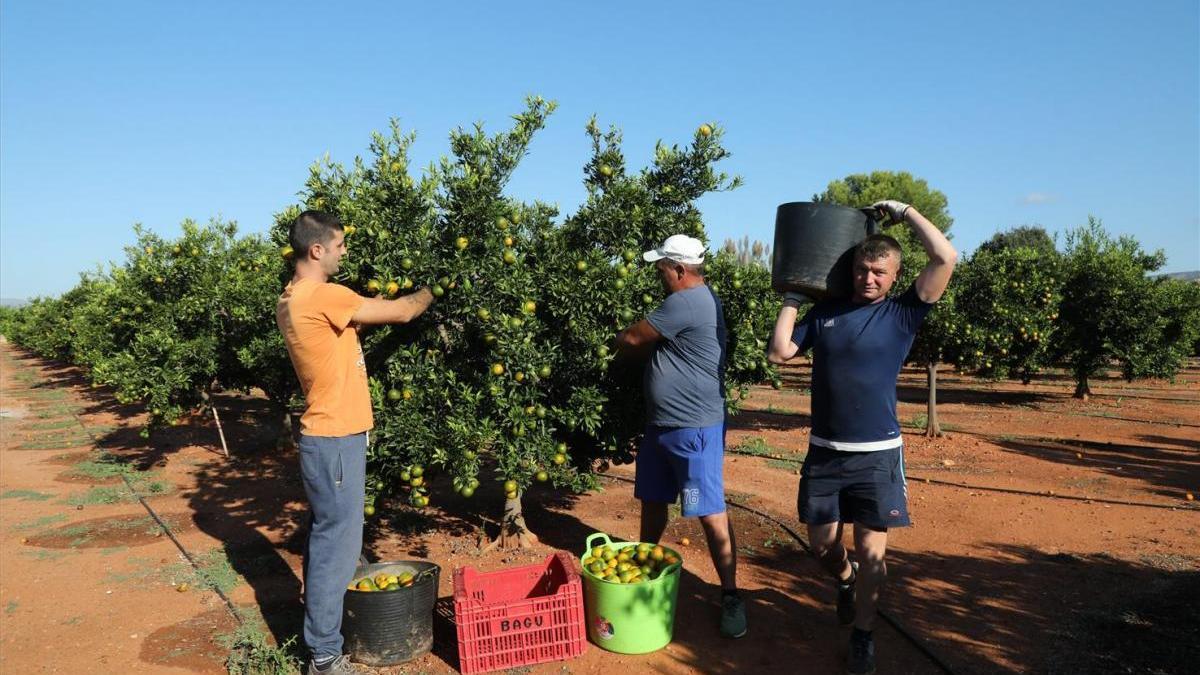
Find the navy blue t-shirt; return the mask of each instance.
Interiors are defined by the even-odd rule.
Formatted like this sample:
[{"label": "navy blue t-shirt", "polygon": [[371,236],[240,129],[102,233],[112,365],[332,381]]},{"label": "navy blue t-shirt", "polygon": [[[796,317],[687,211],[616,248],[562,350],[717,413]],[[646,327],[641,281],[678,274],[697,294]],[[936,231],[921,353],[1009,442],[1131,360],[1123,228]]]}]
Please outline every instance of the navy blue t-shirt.
[{"label": "navy blue t-shirt", "polygon": [[898,375],[919,327],[933,305],[920,300],[913,285],[898,297],[890,297],[878,303],[862,305],[847,300],[818,302],[797,322],[792,339],[802,353],[811,348],[813,352],[812,402],[812,444],[840,450],[871,451],[901,446],[900,426],[896,414],[897,399],[896,386]]}]

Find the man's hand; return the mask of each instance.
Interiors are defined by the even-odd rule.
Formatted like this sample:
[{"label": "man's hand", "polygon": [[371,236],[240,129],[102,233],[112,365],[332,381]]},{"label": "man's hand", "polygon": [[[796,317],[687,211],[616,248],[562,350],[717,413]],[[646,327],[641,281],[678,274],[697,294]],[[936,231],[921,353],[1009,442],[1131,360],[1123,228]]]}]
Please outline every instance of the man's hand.
[{"label": "man's hand", "polygon": [[619,357],[636,357],[649,355],[653,350],[656,343],[662,339],[662,335],[646,319],[642,319],[618,334],[614,341]]},{"label": "man's hand", "polygon": [[910,205],[896,200],[881,200],[872,204],[871,207],[881,214],[888,217],[892,224],[904,222],[907,211],[910,209]]}]

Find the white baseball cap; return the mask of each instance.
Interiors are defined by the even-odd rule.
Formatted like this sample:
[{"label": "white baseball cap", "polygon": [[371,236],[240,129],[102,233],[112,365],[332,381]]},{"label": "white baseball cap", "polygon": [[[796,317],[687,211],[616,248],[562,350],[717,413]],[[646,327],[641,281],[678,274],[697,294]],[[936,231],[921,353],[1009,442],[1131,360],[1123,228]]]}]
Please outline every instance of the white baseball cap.
[{"label": "white baseball cap", "polygon": [[658,249],[647,251],[643,254],[644,261],[653,262],[666,258],[680,263],[697,265],[703,263],[706,250],[705,245],[698,239],[682,234],[669,236]]}]

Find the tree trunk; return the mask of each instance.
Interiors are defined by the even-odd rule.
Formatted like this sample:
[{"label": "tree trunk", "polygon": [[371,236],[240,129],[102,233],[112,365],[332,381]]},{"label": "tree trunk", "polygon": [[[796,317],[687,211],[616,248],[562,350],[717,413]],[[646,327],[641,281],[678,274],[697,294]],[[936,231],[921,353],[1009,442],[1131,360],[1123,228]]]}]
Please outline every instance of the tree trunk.
[{"label": "tree trunk", "polygon": [[1092,393],[1090,388],[1087,373],[1077,374],[1077,385],[1074,393],[1074,397],[1087,401]]},{"label": "tree trunk", "polygon": [[282,424],[280,434],[277,440],[277,447],[280,449],[289,449],[295,447],[295,432],[292,420],[292,413],[285,403],[283,407]]},{"label": "tree trunk", "polygon": [[926,436],[932,438],[941,436],[942,432],[938,420],[936,403],[937,395],[937,363],[932,361],[927,364],[927,388],[928,392],[927,403],[927,421]]},{"label": "tree trunk", "polygon": [[486,553],[496,548],[529,548],[538,542],[538,538],[530,532],[524,520],[522,508],[521,495],[519,494],[515,499],[506,499],[499,535],[482,550]]}]

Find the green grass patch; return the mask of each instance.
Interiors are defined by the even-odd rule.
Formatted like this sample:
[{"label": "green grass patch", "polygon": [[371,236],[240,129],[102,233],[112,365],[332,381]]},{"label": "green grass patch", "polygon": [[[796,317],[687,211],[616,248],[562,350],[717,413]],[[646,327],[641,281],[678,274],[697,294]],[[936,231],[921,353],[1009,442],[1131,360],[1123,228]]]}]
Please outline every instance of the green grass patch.
[{"label": "green grass patch", "polygon": [[26,393],[25,396],[36,401],[56,401],[65,400],[69,397],[66,391],[58,389],[35,389]]},{"label": "green grass patch", "polygon": [[28,425],[28,429],[32,431],[51,431],[77,427],[78,423],[73,417],[65,419],[52,419],[42,422],[38,422]]},{"label": "green grass patch", "polygon": [[19,605],[18,601],[14,600],[10,600],[6,605],[4,611],[5,615],[10,615],[14,614]]},{"label": "green grass patch", "polygon": [[101,453],[97,459],[80,462],[72,467],[71,472],[74,475],[98,479],[104,479],[137,473],[133,466],[123,459],[107,453]]},{"label": "green grass patch", "polygon": [[65,625],[70,626],[79,625],[85,618],[81,615],[77,615],[66,619],[61,622],[61,625]]},{"label": "green grass patch", "polygon": [[801,457],[795,460],[787,459],[769,459],[765,462],[768,468],[788,471],[798,474],[803,462],[803,454]]},{"label": "green grass patch", "polygon": [[238,585],[242,580],[241,576],[234,570],[227,547],[213,549],[194,558],[198,567],[196,571],[197,581],[210,588],[224,592],[228,592]]},{"label": "green grass patch", "polygon": [[744,440],[735,446],[734,450],[741,453],[767,457],[774,456],[783,456],[793,454],[793,451],[788,449],[770,445],[764,437],[752,437]]},{"label": "green grass patch", "polygon": [[20,531],[41,530],[46,528],[51,525],[66,521],[67,517],[63,514],[53,514],[55,515],[44,516],[31,521],[16,524],[11,528],[15,531]]},{"label": "green grass patch", "polygon": [[225,664],[230,675],[269,675],[299,673],[304,656],[299,646],[297,636],[291,636],[281,645],[274,645],[266,633],[265,627],[261,621],[245,619],[233,633],[217,636],[217,642],[230,651]]},{"label": "green grass patch", "polygon": [[726,499],[743,504],[749,504],[749,503],[757,500],[757,496],[753,493],[729,490],[726,490]]},{"label": "green grass patch", "polygon": [[22,551],[21,554],[24,556],[40,562],[49,561],[55,561],[67,556],[66,552],[60,550],[39,549],[35,550]]},{"label": "green grass patch", "polygon": [[53,497],[53,494],[21,489],[10,489],[0,494],[0,499],[19,499],[23,501],[45,501]]},{"label": "green grass patch", "polygon": [[44,438],[28,441],[19,445],[14,448],[16,450],[45,450],[64,449],[91,445],[92,441],[91,437],[85,434],[80,433],[72,435],[67,435],[51,438]]},{"label": "green grass patch", "polygon": [[242,583],[243,579],[234,568],[229,551],[226,547],[219,547],[194,556],[195,566],[184,560],[164,566],[148,558],[131,557],[127,560],[133,568],[119,573],[110,573],[106,578],[112,582],[126,584],[131,583],[142,584],[148,581],[156,581],[174,586],[184,582],[196,587],[203,587],[227,593]]},{"label": "green grass patch", "polygon": [[[121,477],[127,479],[137,493],[151,496],[165,494],[172,490],[172,483],[154,478],[156,473],[139,471],[126,461],[103,452],[98,459],[85,461],[77,464],[71,470],[72,474],[95,479],[103,479]],[[97,486],[84,493],[71,495],[66,502],[70,505],[109,504],[125,501],[136,501],[137,496],[125,483],[113,486]]]},{"label": "green grass patch", "polygon": [[73,494],[67,498],[66,503],[73,506],[112,504],[131,501],[136,499],[132,492],[122,484],[121,486],[99,486],[91,488],[87,492]]},{"label": "green grass patch", "polygon": [[53,406],[40,410],[33,416],[38,419],[48,420],[54,418],[58,418],[67,415],[73,415],[79,412],[81,409],[68,405],[61,405],[57,406]]}]

